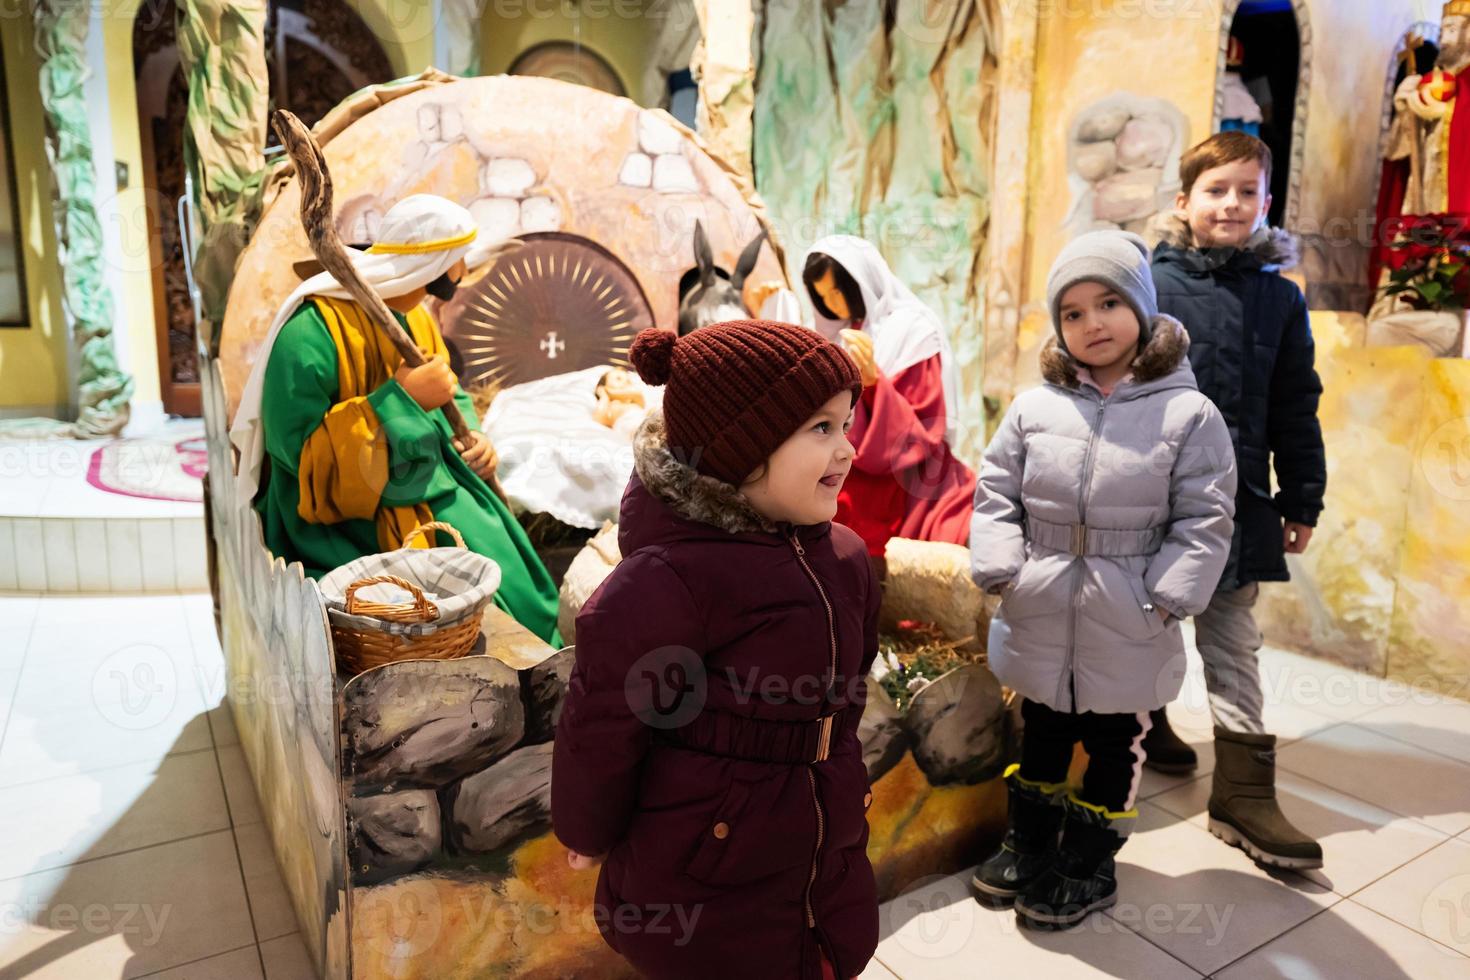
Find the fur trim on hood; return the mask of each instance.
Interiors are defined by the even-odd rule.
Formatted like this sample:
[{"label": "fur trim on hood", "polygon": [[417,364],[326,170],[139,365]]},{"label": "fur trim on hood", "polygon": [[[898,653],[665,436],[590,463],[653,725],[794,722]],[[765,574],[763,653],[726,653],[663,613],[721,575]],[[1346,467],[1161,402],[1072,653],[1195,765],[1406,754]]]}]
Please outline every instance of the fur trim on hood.
[{"label": "fur trim on hood", "polygon": [[[1153,334],[1147,346],[1140,352],[1131,365],[1134,380],[1139,383],[1146,383],[1165,377],[1178,369],[1185,359],[1190,345],[1188,333],[1180,321],[1165,314],[1161,314],[1153,320]],[[1079,388],[1078,363],[1060,348],[1055,335],[1049,338],[1040,355],[1041,373],[1046,382],[1071,389]]]},{"label": "fur trim on hood", "polygon": [[1264,268],[1272,270],[1290,269],[1299,265],[1301,256],[1300,242],[1297,236],[1283,228],[1265,227],[1257,231],[1241,249],[1221,249],[1199,250],[1193,246],[1192,234],[1184,218],[1176,216],[1163,223],[1161,243],[1181,252],[1195,252],[1206,255],[1223,254],[1224,258],[1220,264],[1238,251],[1250,253],[1259,258]]},{"label": "fur trim on hood", "polygon": [[680,461],[668,447],[664,418],[660,411],[651,411],[635,433],[633,441],[635,471],[647,490],[686,519],[710,525],[733,534],[753,532],[776,532],[776,527],[765,520],[750,504],[737,487],[702,473]]}]

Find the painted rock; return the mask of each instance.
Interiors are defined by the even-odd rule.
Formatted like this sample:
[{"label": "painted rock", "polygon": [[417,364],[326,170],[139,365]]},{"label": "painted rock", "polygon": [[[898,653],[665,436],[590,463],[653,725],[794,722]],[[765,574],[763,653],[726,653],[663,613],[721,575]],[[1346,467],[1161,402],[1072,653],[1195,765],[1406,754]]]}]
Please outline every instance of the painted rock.
[{"label": "painted rock", "polygon": [[484,771],[469,776],[446,794],[446,809],[450,811],[449,834],[450,844],[458,853],[483,854],[541,835],[550,829],[550,793],[553,747],[550,742],[517,750]]},{"label": "painted rock", "polygon": [[518,672],[490,657],[468,657],[450,661],[418,661],[395,664],[360,675],[344,691],[344,735],[350,756],[349,771],[356,789],[434,789],[488,766],[519,742],[526,728]]},{"label": "painted rock", "polygon": [[1095,182],[1109,176],[1116,171],[1118,160],[1117,144],[1111,140],[1102,142],[1081,144],[1076,149],[1073,162],[1073,170],[1087,182]]},{"label": "painted rock", "polygon": [[1120,224],[1152,215],[1159,210],[1158,194],[1163,174],[1161,169],[1150,169],[1121,172],[1096,184],[1093,206],[1094,216],[1098,219]]},{"label": "painted rock", "polygon": [[567,646],[543,662],[522,674],[525,683],[526,717],[526,742],[533,743],[552,740],[559,719],[575,659],[575,649]]},{"label": "painted rock", "polygon": [[914,759],[933,786],[955,783],[975,784],[998,775],[1005,764],[1005,712],[1001,685],[986,665],[973,664],[948,672],[915,695],[906,718],[906,725],[914,741]]},{"label": "painted rock", "polygon": [[351,798],[348,802],[351,850],[354,880],[360,883],[373,883],[423,868],[439,851],[442,843],[440,809],[436,794],[427,790],[410,790],[402,792]]},{"label": "painted rock", "polygon": [[1128,122],[1116,142],[1118,165],[1125,170],[1141,170],[1153,168],[1163,169],[1174,140],[1174,130],[1168,123],[1158,118],[1146,117],[1135,117]]},{"label": "painted rock", "polygon": [[1098,107],[1088,111],[1087,115],[1080,121],[1077,132],[1077,139],[1084,143],[1091,143],[1115,140],[1131,118],[1130,112],[1125,108],[1117,107]]},{"label": "painted rock", "polygon": [[875,783],[901,760],[909,747],[909,736],[903,725],[901,715],[888,693],[878,682],[869,680],[867,701],[857,733],[863,748],[863,756],[870,784]]}]

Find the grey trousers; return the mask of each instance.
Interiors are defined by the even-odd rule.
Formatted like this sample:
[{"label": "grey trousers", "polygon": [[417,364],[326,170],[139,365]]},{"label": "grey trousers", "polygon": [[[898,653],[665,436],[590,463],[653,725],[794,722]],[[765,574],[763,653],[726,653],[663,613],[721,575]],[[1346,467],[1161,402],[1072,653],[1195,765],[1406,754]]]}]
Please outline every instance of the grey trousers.
[{"label": "grey trousers", "polygon": [[1259,673],[1258,652],[1263,644],[1263,637],[1253,615],[1253,609],[1259,594],[1259,586],[1254,583],[1237,590],[1225,589],[1216,592],[1206,610],[1195,617],[1196,642],[1202,658],[1211,713],[1216,726],[1234,732],[1263,734],[1263,695]]}]

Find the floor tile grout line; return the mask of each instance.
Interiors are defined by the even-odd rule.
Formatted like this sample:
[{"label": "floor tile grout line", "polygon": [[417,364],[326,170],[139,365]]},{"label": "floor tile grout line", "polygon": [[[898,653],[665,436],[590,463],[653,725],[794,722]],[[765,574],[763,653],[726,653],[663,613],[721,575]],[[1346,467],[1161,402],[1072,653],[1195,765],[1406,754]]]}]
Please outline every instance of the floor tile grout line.
[{"label": "floor tile grout line", "polygon": [[1445,753],[1426,745],[1421,745],[1406,740],[1384,731],[1365,725],[1361,727],[1401,744],[1416,748],[1442,758],[1457,762],[1463,765],[1470,765],[1470,761]]},{"label": "floor tile grout line", "polygon": [[[209,704],[214,693],[207,688],[200,658],[201,642],[196,633],[185,597],[196,593],[180,593],[178,597],[185,624],[185,631],[189,639],[195,684],[208,713],[228,702],[229,667],[221,648],[220,665],[224,673],[220,679],[224,683],[220,701],[215,704]],[[212,636],[213,645],[220,645],[218,634]],[[211,607],[210,630],[213,631],[213,619]],[[211,734],[213,739],[213,728],[211,722]]]},{"label": "floor tile grout line", "polygon": [[[1402,818],[1409,819],[1432,832],[1441,834],[1444,838],[1435,842],[1427,849],[1408,858],[1404,862],[1384,871],[1381,875],[1372,879],[1350,892],[1342,892],[1328,884],[1324,884],[1295,869],[1283,868],[1275,869],[1286,875],[1289,875],[1298,880],[1321,889],[1340,900],[1346,900],[1357,894],[1386,877],[1395,873],[1410,864],[1418,860],[1447,842],[1456,838],[1452,836],[1444,836],[1442,832],[1437,830],[1409,817]],[[1208,833],[1207,829],[1195,824],[1187,818],[1181,818],[1182,822],[1189,824]],[[1172,815],[1178,816],[1164,807],[1154,804]],[[1366,801],[1358,800],[1372,806],[1376,805]],[[1325,787],[1336,791],[1332,786]],[[1257,862],[1256,867],[1262,867]]]},{"label": "floor tile grout line", "polygon": [[40,535],[39,559],[44,586],[43,591],[47,593],[52,593],[54,588],[48,556],[48,549],[46,545],[46,528],[45,519],[38,516],[36,520]]},{"label": "floor tile grout line", "polygon": [[[75,866],[109,858],[122,856],[140,851],[198,838],[232,829],[232,824],[227,823],[223,826],[182,835],[180,836],[107,853],[93,855],[74,861],[65,862],[45,867],[32,868],[19,875],[0,877],[0,883],[16,880],[36,874],[69,869]],[[226,818],[228,821],[228,809],[226,809]]]},{"label": "floor tile grout line", "polygon": [[874,950],[873,961],[878,963],[883,969],[897,980],[905,980],[897,971],[897,970],[883,960],[878,950]]},{"label": "floor tile grout line", "polygon": [[258,948],[258,943],[248,943],[236,947],[196,958],[183,963],[176,964],[142,975],[131,978],[131,980],[146,980],[173,971],[187,968],[217,957],[224,956],[254,947]]},{"label": "floor tile grout line", "polygon": [[1184,789],[1206,779],[1212,779],[1212,773],[1198,776],[1147,797],[1141,798],[1138,802],[1148,802],[1165,813],[1177,818],[1181,822],[1191,822],[1188,815],[1180,814],[1157,802],[1157,798],[1172,792]]},{"label": "floor tile grout line", "polygon": [[[80,553],[79,536],[77,533],[77,524],[80,523],[80,519],[74,519],[72,529],[73,554],[76,560],[77,576],[77,593],[81,592],[81,587],[82,576],[81,572],[83,560]],[[110,592],[110,577],[108,581]]]},{"label": "floor tile grout line", "polygon": [[1348,894],[1344,894],[1333,891],[1346,899],[1353,899],[1364,891],[1435,851],[1458,838],[1452,836],[1437,842],[1432,846],[1403,863],[1388,870]]},{"label": "floor tile grout line", "polygon": [[[0,783],[0,792],[35,786],[56,779],[88,775],[113,771],[131,766],[151,764],[161,765],[166,760],[193,755],[212,750],[214,746],[210,745],[199,748],[170,752],[160,757],[136,759],[98,767],[50,775],[37,779],[29,779],[14,783]],[[195,717],[208,717],[206,712]]]},{"label": "floor tile grout line", "polygon": [[1210,976],[1217,976],[1268,946],[1276,942],[1348,900],[1334,892],[1329,892],[1336,900],[1318,909],[1304,919],[1274,936],[1250,948],[1240,955],[1217,968]]},{"label": "floor tile grout line", "polygon": [[[219,748],[213,728],[213,720],[207,709],[206,714],[206,725],[209,731],[220,789],[225,802],[226,813],[241,879],[242,890],[250,922],[252,935],[255,939],[255,946],[258,962],[263,980],[269,980],[265,965],[259,932],[243,864],[238,837],[238,827],[230,800],[222,765],[219,755]],[[186,622],[186,629],[192,637],[192,631],[187,623],[187,609],[185,606]],[[274,843],[271,841],[271,849],[274,854]],[[183,601],[181,596],[180,601],[182,607]]]},{"label": "floor tile grout line", "polygon": [[[1457,839],[1460,835],[1447,833],[1426,823],[1420,818],[1409,814],[1405,814],[1361,797],[1315,778],[1290,769],[1285,770],[1295,777],[1313,783],[1340,795],[1408,821],[1433,834],[1439,835],[1442,839],[1437,841],[1428,848],[1385,873],[1380,878],[1400,869],[1438,847],[1447,840]],[[1143,799],[1161,810],[1208,833],[1207,828],[1202,828],[1189,817],[1170,809],[1154,799],[1163,793]],[[1320,887],[1326,887],[1328,891],[1343,898],[1357,893],[1361,888],[1346,894],[1337,891],[1291,869],[1281,869]],[[1178,789],[1209,777],[1201,776],[1173,788]]]},{"label": "floor tile grout line", "polygon": [[31,870],[19,875],[0,877],[0,884],[16,881],[33,875],[65,870],[101,861],[108,860],[179,843],[199,839],[217,834],[231,832],[232,828],[227,826],[221,828],[189,834],[173,839],[125,849],[104,855],[97,855],[83,858],[79,860],[49,868]]},{"label": "floor tile grout line", "polygon": [[[229,805],[228,794],[224,786],[224,777],[222,765],[216,751],[215,756],[217,771],[220,781],[221,791],[225,794],[227,812],[230,818],[230,837],[235,853],[242,891],[250,923],[251,931],[258,948],[261,940],[246,875],[243,866],[243,860],[233,813]],[[262,974],[264,974],[263,954],[261,960]]]},{"label": "floor tile grout line", "polygon": [[[20,691],[20,685],[30,654],[30,646],[34,639],[41,616],[41,607],[47,599],[47,593],[32,593],[38,600],[26,638],[26,646],[17,669],[17,683],[0,729],[0,752],[3,752],[6,735]],[[199,753],[205,748],[168,753],[156,759],[138,759],[92,769],[86,769],[14,783],[0,784],[0,789],[8,790],[36,785],[53,779],[108,771],[151,762],[162,763],[164,759]],[[188,638],[190,665],[197,668],[198,663],[193,631],[189,628],[187,607],[184,602],[184,594],[168,593],[175,601],[179,617]],[[206,730],[210,732],[210,749],[216,748],[208,718],[207,696],[200,686],[196,669],[193,684],[204,708],[203,715],[206,719]],[[77,597],[69,594],[62,597],[69,600]]]},{"label": "floor tile grout line", "polygon": [[1395,925],[1408,930],[1462,958],[1470,959],[1470,956],[1424,932],[1397,920],[1381,912],[1351,898],[1343,900]]},{"label": "floor tile grout line", "polygon": [[[1323,890],[1327,894],[1331,895],[1343,900],[1346,896],[1323,884],[1308,877],[1297,870],[1272,866],[1269,869],[1252,859],[1254,866],[1268,876],[1272,881],[1290,888],[1290,886],[1271,875],[1272,869],[1284,875],[1289,875],[1292,879]],[[1201,826],[1188,817],[1178,814],[1158,803],[1153,803],[1152,805],[1173,817],[1177,818],[1178,822],[1187,825],[1208,835],[1214,837],[1207,826]],[[1232,847],[1221,841],[1221,846]],[[1434,846],[1438,846],[1437,842]]]},{"label": "floor tile grout line", "polygon": [[[1194,966],[1173,952],[1173,951],[1154,941],[1140,931],[1133,930],[1112,916],[1109,910],[1104,909],[1103,913],[1125,929],[1166,954],[1177,960],[1188,969],[1203,977],[1212,977],[1232,964],[1240,959],[1239,957],[1220,967],[1212,973],[1206,973],[1202,970]],[[1192,823],[1188,818],[1179,815],[1158,804],[1154,804],[1157,808],[1170,815],[1177,817],[1179,822],[1183,823],[1209,834],[1208,830]],[[1308,921],[1327,908],[1329,908],[1341,901],[1346,901],[1345,897],[1339,895],[1330,889],[1326,889],[1326,893],[1332,896],[1337,900],[1314,913],[1302,922]],[[1265,944],[1273,941],[1291,930],[1287,929],[1277,936],[1266,940],[1243,955],[1248,955],[1256,949]],[[1322,886],[1290,871],[1285,872],[1291,874],[1306,883],[1320,887]],[[1207,777],[1201,776],[1189,782],[1194,782]],[[1285,884],[1277,881],[1276,884]]]},{"label": "floor tile grout line", "polygon": [[1293,775],[1294,777],[1316,783],[1342,795],[1411,821],[1436,832],[1452,838],[1470,830],[1470,824],[1454,833],[1442,831],[1426,822],[1423,816],[1403,812],[1365,798],[1345,789],[1341,789],[1317,777],[1307,774],[1278,762],[1278,768]]},{"label": "floor tile grout line", "polygon": [[3,753],[6,736],[15,713],[15,707],[25,666],[30,654],[30,647],[40,615],[41,605],[44,600],[44,593],[35,604],[31,620],[26,632],[25,643],[16,672],[16,685],[10,696],[10,700],[0,726],[0,753]]},{"label": "floor tile grout line", "polygon": [[1208,976],[1203,971],[1189,963],[1171,950],[1151,939],[1140,930],[1136,931],[1113,916],[1110,907],[1099,910],[1099,914],[1105,915],[1126,932],[1147,943],[1178,962],[1190,971],[1201,977]]}]

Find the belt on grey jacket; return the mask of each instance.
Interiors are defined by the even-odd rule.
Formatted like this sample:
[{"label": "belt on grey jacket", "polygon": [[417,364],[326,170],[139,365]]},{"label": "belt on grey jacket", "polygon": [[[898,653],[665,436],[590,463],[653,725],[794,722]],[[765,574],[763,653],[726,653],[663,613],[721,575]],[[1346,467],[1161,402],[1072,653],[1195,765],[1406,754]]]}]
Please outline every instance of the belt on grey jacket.
[{"label": "belt on grey jacket", "polygon": [[1028,515],[1026,534],[1028,541],[1035,545],[1080,556],[1101,556],[1118,557],[1151,555],[1157,552],[1166,534],[1166,527],[1162,525],[1145,529],[1116,529],[1092,527],[1082,524],[1056,524]]}]

